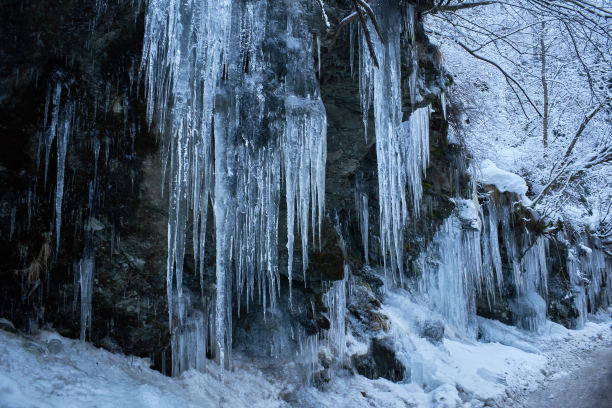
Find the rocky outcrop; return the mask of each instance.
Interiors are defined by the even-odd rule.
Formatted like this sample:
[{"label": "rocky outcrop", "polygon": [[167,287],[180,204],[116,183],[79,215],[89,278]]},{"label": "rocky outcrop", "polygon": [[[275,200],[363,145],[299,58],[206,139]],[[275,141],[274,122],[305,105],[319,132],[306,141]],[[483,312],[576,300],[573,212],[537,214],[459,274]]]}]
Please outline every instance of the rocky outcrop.
[{"label": "rocky outcrop", "polygon": [[401,362],[396,358],[392,339],[388,338],[373,338],[371,342],[370,347],[367,354],[361,355],[353,356],[353,364],[359,374],[371,379],[384,378],[394,382],[399,382],[405,380],[409,380],[410,374]]}]

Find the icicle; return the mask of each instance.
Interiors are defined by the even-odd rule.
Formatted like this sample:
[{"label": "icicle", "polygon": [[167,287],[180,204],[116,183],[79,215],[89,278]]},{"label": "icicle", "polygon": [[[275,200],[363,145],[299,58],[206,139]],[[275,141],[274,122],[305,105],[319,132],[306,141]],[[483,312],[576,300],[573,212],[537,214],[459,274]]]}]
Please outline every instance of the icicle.
[{"label": "icicle", "polygon": [[440,95],[443,114],[444,120],[447,120],[447,115],[446,96],[446,92],[442,91]]},{"label": "icicle", "polygon": [[81,321],[80,340],[85,342],[87,329],[91,330],[92,297],[93,291],[93,277],[95,265],[95,252],[93,248],[92,235],[91,237],[92,231],[85,231],[85,239],[83,253],[83,257],[79,262],[78,266],[79,274],[79,281],[81,301]]},{"label": "icicle", "polygon": [[427,167],[429,156],[429,107],[418,109],[411,115],[409,122],[402,123],[400,38],[402,22],[400,14],[393,11],[388,4],[383,5],[375,4],[376,10],[386,43],[382,44],[378,39],[373,40],[380,66],[378,70],[374,66],[362,34],[360,38],[360,96],[365,130],[367,135],[367,121],[372,92],[374,110],[379,188],[380,245],[385,269],[393,271],[393,276],[402,280],[403,272],[403,233],[409,217],[409,209],[405,192],[407,187],[412,201],[412,211],[418,214],[422,193],[422,177]]},{"label": "icicle", "polygon": [[317,48],[317,52],[318,74],[319,78],[321,78],[321,53],[320,38],[317,34],[316,38]]},{"label": "icicle", "polygon": [[57,138],[57,172],[56,183],[55,206],[55,221],[56,243],[56,255],[59,253],[60,237],[62,218],[62,205],[64,190],[64,179],[67,148],[69,136],[72,130],[71,127],[73,119],[73,104],[69,103],[66,107],[63,113],[64,117],[62,118],[61,127],[58,131]]},{"label": "icicle", "polygon": [[9,241],[11,241],[15,230],[16,212],[16,207],[12,207],[11,209],[10,216],[10,226],[9,237]]},{"label": "icicle", "polygon": [[419,283],[419,291],[428,299],[431,306],[445,317],[450,325],[460,332],[469,336],[474,336],[475,298],[484,277],[481,259],[480,234],[478,230],[463,229],[461,222],[457,216],[453,215],[445,220],[420,260],[422,271],[422,277]]},{"label": "icicle", "polygon": [[[350,66],[351,78],[355,77],[354,76],[354,71],[355,49],[355,42],[354,44],[355,30],[353,22],[349,23],[349,56]],[[366,140],[367,138],[367,133],[366,135]]]},{"label": "icicle", "polygon": [[363,183],[362,177],[360,174],[357,179],[357,183],[355,191],[355,209],[357,214],[359,229],[361,234],[363,251],[364,251],[364,258],[366,265],[369,265],[369,209],[368,196],[366,192],[360,191],[363,188],[361,184]]},{"label": "icicle", "polygon": [[346,353],[346,327],[345,318],[347,313],[346,304],[346,291],[347,281],[350,271],[348,265],[344,265],[344,276],[342,280],[333,282],[330,289],[323,295],[323,301],[328,310],[328,315],[330,323],[330,327],[326,335],[329,349],[334,350],[340,364],[343,361]]},{"label": "icicle", "polygon": [[[51,121],[45,142],[46,143],[45,156],[44,184],[46,190],[46,186],[48,167],[49,157],[51,149],[52,144],[57,134],[57,129],[60,111],[60,105],[62,84],[58,82],[56,85],[55,90],[53,94],[53,110],[51,116]],[[46,117],[45,120],[46,123]]]}]

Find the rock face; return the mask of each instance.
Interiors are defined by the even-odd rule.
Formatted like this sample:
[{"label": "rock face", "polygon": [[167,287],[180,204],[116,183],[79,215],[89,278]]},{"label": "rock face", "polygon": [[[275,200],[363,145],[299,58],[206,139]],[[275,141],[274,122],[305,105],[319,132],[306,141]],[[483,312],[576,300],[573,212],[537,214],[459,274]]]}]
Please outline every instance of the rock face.
[{"label": "rock face", "polygon": [[[12,320],[22,330],[32,330],[41,325],[50,324],[63,335],[79,337],[79,261],[83,256],[86,231],[90,231],[95,255],[92,325],[88,338],[98,345],[107,336],[114,338],[124,352],[155,358],[160,365],[162,353],[168,346],[164,275],[166,244],[167,205],[161,193],[162,173],[156,137],[148,132],[138,73],[143,33],[143,12],[141,2],[88,2],[64,0],[54,3],[51,13],[46,2],[36,1],[25,3],[10,1],[2,3],[0,95],[0,130],[4,144],[1,150],[0,235],[9,245],[2,245],[0,315]],[[58,162],[55,141],[47,141],[55,121],[70,124],[64,175],[61,236],[58,248],[48,232],[54,229],[58,174]],[[73,106],[74,118],[65,117],[69,106]]]},{"label": "rock face", "polygon": [[[0,236],[5,244],[0,246],[0,316],[13,322],[16,328],[0,319],[1,328],[33,332],[48,325],[67,337],[80,337],[81,302],[91,300],[91,323],[85,338],[109,350],[150,357],[159,371],[171,365],[166,273],[168,246],[168,176],[167,149],[154,125],[148,124],[141,61],[145,17],[143,1],[98,1],[60,0],[49,13],[47,0],[5,0],[0,7],[0,132],[4,146],[0,150]],[[233,310],[235,347],[250,354],[267,346],[261,339],[271,332],[289,338],[297,328],[312,336],[337,330],[334,307],[328,296],[334,281],[345,282],[347,268],[352,271],[351,294],[344,294],[347,305],[346,325],[370,344],[368,354],[351,357],[354,368],[365,377],[407,382],[411,374],[396,357],[392,341],[387,336],[389,321],[380,308],[386,283],[372,270],[381,264],[376,141],[372,111],[366,136],[359,93],[357,45],[347,28],[331,48],[332,33],[327,28],[314,1],[307,25],[322,47],[316,74],[327,117],[327,147],[325,204],[320,243],[310,250],[305,279],[301,272],[303,254],[296,244],[293,278],[293,305],[288,304],[286,203],[279,204],[279,302],[284,311],[279,321],[265,321],[260,305]],[[403,238],[408,277],[418,279],[423,272],[415,265],[441,224],[455,211],[454,198],[472,199],[473,183],[467,171],[467,155],[460,146],[448,143],[448,122],[443,112],[439,93],[449,85],[449,77],[439,65],[439,52],[426,37],[418,11],[431,8],[431,0],[417,3],[415,38],[419,54],[418,100],[412,101],[408,89],[402,89],[402,112],[406,121],[412,108],[430,105],[429,166],[422,182],[422,210],[406,230]],[[565,272],[571,236],[565,249],[548,254],[551,267],[548,316],[570,327],[580,327],[580,316],[606,302],[604,292],[584,293],[584,283],[571,280]],[[183,280],[184,295],[193,310],[213,311],[216,236],[209,227],[204,250],[205,272],[200,278],[193,260],[192,232],[188,227]],[[476,298],[477,314],[509,323],[516,322],[510,299],[516,299],[508,253],[502,245],[503,287],[496,299]],[[517,208],[510,230],[541,234],[546,226],[525,208]],[[267,71],[265,96],[274,99],[287,68],[279,63]],[[420,335],[437,346],[443,341],[445,323],[428,319],[420,329]],[[325,0],[326,10],[333,27],[350,12],[350,2]],[[485,187],[484,192],[508,207],[517,199]],[[59,136],[68,131],[64,161]],[[401,71],[407,75],[412,68],[404,57]],[[369,215],[367,224],[359,223],[359,210]],[[92,274],[87,275],[87,260],[94,260]],[[213,210],[209,210],[207,224],[214,225]],[[325,382],[328,374],[322,370],[317,381]],[[363,229],[371,244],[364,249]],[[272,40],[266,52],[278,52]],[[278,8],[275,19],[288,18]],[[91,278],[91,294],[83,288]],[[53,353],[57,345],[46,347]]]}]

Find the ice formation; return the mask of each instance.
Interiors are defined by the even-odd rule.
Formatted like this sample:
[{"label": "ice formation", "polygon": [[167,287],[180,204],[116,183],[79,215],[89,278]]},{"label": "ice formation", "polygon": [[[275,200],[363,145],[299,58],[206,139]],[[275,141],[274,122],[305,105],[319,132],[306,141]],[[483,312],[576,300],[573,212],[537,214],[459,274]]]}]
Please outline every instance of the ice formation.
[{"label": "ice formation", "polygon": [[[419,284],[419,290],[429,302],[431,307],[443,315],[451,326],[459,333],[473,335],[475,328],[475,304],[476,296],[481,294],[481,289],[484,285],[487,295],[492,296],[495,287],[494,282],[485,272],[481,256],[481,244],[480,229],[465,228],[460,216],[466,214],[463,212],[458,215],[452,215],[446,219],[435,235],[432,242],[417,262],[417,266],[422,272]],[[458,206],[474,207],[474,202],[467,201],[458,201]],[[476,225],[479,225],[476,217]]]},{"label": "ice formation", "polygon": [[583,328],[586,322],[586,318],[589,312],[596,312],[594,305],[599,304],[609,306],[612,302],[610,291],[606,289],[612,287],[612,268],[609,260],[605,259],[603,251],[600,247],[601,243],[594,239],[591,243],[586,235],[580,237],[577,245],[571,246],[560,231],[558,240],[569,246],[566,266],[570,281],[570,285],[568,296],[571,300],[578,313],[575,324],[576,328]]},{"label": "ice formation", "polygon": [[324,295],[323,301],[328,310],[328,315],[330,322],[330,328],[327,332],[328,347],[336,352],[334,354],[338,359],[342,363],[346,353],[346,320],[347,310],[346,306],[347,300],[347,283],[350,273],[350,268],[346,265],[344,267],[344,279],[333,282],[330,289]]},{"label": "ice formation", "polygon": [[[415,266],[421,273],[419,291],[433,309],[438,311],[457,332],[471,337],[474,333],[476,314],[476,300],[480,297],[487,299],[489,306],[495,301],[496,293],[501,293],[504,285],[500,244],[504,247],[507,261],[511,268],[511,281],[515,295],[509,302],[515,324],[524,329],[536,331],[545,325],[547,307],[548,269],[547,261],[548,237],[534,236],[527,231],[517,234],[513,226],[512,204],[499,203],[491,196],[481,207],[472,200],[455,200],[456,212],[445,220],[424,252],[417,261]],[[501,235],[499,229],[501,223]]]},{"label": "ice formation", "polygon": [[81,319],[80,338],[83,342],[86,339],[87,331],[91,332],[92,297],[93,293],[93,277],[95,265],[95,253],[93,246],[90,230],[86,234],[83,256],[78,265],[79,271],[79,282],[81,302]]},{"label": "ice formation", "polygon": [[364,259],[367,266],[369,263],[369,231],[370,227],[369,214],[369,201],[367,191],[365,191],[366,186],[363,182],[363,175],[359,174],[357,177],[355,189],[355,210],[361,236]]},{"label": "ice formation", "polygon": [[[426,170],[429,159],[429,106],[417,109],[412,112],[408,121],[402,121],[402,59],[400,43],[403,29],[409,31],[406,35],[414,40],[414,10],[409,7],[406,15],[397,13],[392,2],[378,2],[373,5],[382,30],[383,42],[378,38],[373,39],[375,53],[381,66],[377,69],[366,45],[366,40],[362,34],[359,41],[360,55],[360,95],[366,135],[370,108],[373,104],[377,156],[380,233],[380,242],[384,265],[392,271],[393,277],[401,281],[404,273],[403,234],[411,213],[418,214],[422,195],[422,177]],[[416,48],[413,41],[412,59],[413,63],[410,85],[411,103],[415,104],[416,96]],[[408,190],[411,201],[406,200],[406,189]]]},{"label": "ice formation", "polygon": [[[500,250],[500,240],[505,250],[507,261],[510,265],[515,297],[511,302],[511,307],[516,324],[526,329],[537,330],[544,324],[546,316],[546,302],[548,283],[548,267],[547,262],[548,238],[541,236],[534,236],[526,230],[517,234],[513,225],[513,203],[497,203],[493,196],[489,196],[488,200],[484,204],[482,245],[483,249],[483,265],[486,276],[495,277],[495,281],[500,291],[503,285]],[[501,237],[498,229],[501,223]],[[489,294],[494,297],[494,291]]]},{"label": "ice formation", "polygon": [[[70,101],[62,104],[61,100],[62,94],[62,81],[57,81],[54,85],[49,87],[47,91],[47,97],[45,105],[45,113],[44,124],[47,129],[45,137],[45,150],[44,183],[46,187],[47,182],[49,159],[54,140],[57,146],[57,167],[55,197],[54,207],[55,211],[55,225],[56,255],[59,250],[60,242],[62,218],[62,205],[64,193],[65,165],[69,140],[72,130],[74,119],[74,102]],[[48,109],[52,109],[51,113],[50,123],[48,123]],[[52,108],[50,108],[50,101],[52,101]]]},{"label": "ice formation", "polygon": [[[309,249],[317,243],[325,207],[326,117],[316,73],[321,71],[320,39],[310,31],[309,15],[317,5],[296,3],[286,8],[267,0],[204,0],[200,1],[150,0],[147,5],[146,28],[141,73],[146,89],[148,123],[160,134],[164,177],[169,182],[162,188],[169,199],[167,292],[172,348],[172,374],[178,374],[191,368],[202,370],[211,352],[223,368],[231,363],[233,315],[249,312],[254,302],[261,306],[265,317],[276,309],[280,292],[279,245],[286,245],[290,309],[295,272],[294,253],[298,244],[302,278],[305,283]],[[371,4],[382,28],[382,38],[372,37],[380,68],[375,67],[361,28],[350,27],[350,58],[352,71],[355,39],[358,43],[360,100],[366,137],[369,113],[373,110],[377,160],[380,257],[392,280],[401,284],[406,273],[404,235],[411,218],[421,215],[422,183],[429,161],[429,124],[431,108],[420,101],[414,9],[408,5],[402,13],[395,13],[396,2],[382,1]],[[517,326],[536,331],[545,323],[548,268],[547,261],[548,239],[515,229],[512,203],[497,202],[491,195],[480,208],[474,200],[455,199],[456,212],[445,220],[417,262],[419,294],[461,335],[474,336],[476,328],[476,298],[485,297],[491,305],[504,287],[502,253],[511,267],[511,281],[516,295],[510,305]],[[54,210],[56,254],[60,245],[66,157],[77,105],[69,100],[62,103],[62,82],[49,86],[45,110],[44,162],[45,186],[52,144],[57,143],[57,168]],[[566,263],[582,326],[590,305],[607,293],[601,289],[612,284],[602,250],[586,251],[572,247]],[[346,354],[346,327],[347,269],[343,280],[331,284],[323,299],[331,326],[323,338],[341,362]],[[85,228],[85,247],[75,269],[81,302],[81,340],[91,328],[91,304],[95,263],[91,229]],[[486,161],[479,178],[482,185],[495,185],[500,192],[526,194],[525,180]],[[370,261],[370,222],[368,191],[356,185],[355,204],[366,266]],[[201,287],[201,303],[183,289],[184,261],[190,243]],[[319,337],[297,333],[300,351],[316,366]],[[87,214],[92,217],[101,144],[96,138],[93,148],[95,164]],[[205,288],[205,277],[212,276],[212,260],[205,257],[209,236],[214,236],[214,286]],[[279,242],[279,214],[286,207],[287,242]],[[120,112],[127,101],[112,103],[107,83],[105,109]],[[133,156],[135,129],[129,126],[125,109],[125,134],[131,136]],[[402,93],[410,93],[410,107],[402,106]],[[272,342],[270,354],[275,355],[283,348]],[[447,114],[444,91],[440,95],[445,118]],[[109,139],[105,140],[105,163],[109,156]],[[409,69],[408,81],[402,81],[402,70]],[[205,290],[214,292],[213,300],[204,295]],[[408,49],[400,47],[402,40],[411,45]],[[214,223],[207,223],[211,209]]]},{"label": "ice formation", "polygon": [[[244,295],[247,309],[255,298],[265,307],[274,308],[279,287],[278,264],[278,220],[281,195],[281,175],[286,191],[289,283],[292,279],[295,232],[296,227],[301,241],[303,274],[307,268],[309,243],[314,242],[324,209],[326,145],[326,118],[315,75],[313,41],[304,20],[309,5],[294,5],[287,11],[268,0],[255,0],[244,3],[229,0],[192,2],[169,0],[153,0],[148,4],[143,62],[143,70],[147,91],[149,120],[163,136],[164,166],[169,178],[170,217],[168,227],[168,249],[167,280],[170,328],[186,324],[182,282],[183,266],[188,229],[192,228],[195,263],[203,282],[205,264],[204,253],[209,199],[212,203],[216,244],[215,354],[223,366],[231,347],[231,324],[232,310]],[[281,63],[287,72],[282,82],[269,75]],[[270,49],[269,39],[275,39],[274,50]],[[188,218],[193,219],[193,226],[187,227]]]}]

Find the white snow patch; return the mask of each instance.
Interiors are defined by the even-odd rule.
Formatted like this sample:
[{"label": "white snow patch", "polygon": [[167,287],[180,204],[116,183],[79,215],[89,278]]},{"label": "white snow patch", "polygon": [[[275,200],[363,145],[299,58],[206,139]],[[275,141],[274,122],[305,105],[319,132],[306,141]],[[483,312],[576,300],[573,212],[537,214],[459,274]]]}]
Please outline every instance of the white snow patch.
[{"label": "white snow patch", "polygon": [[521,196],[526,194],[527,190],[527,184],[523,178],[515,174],[497,167],[492,161],[487,159],[482,162],[480,170],[480,174],[478,180],[482,185],[493,185],[501,192],[512,192]]}]

